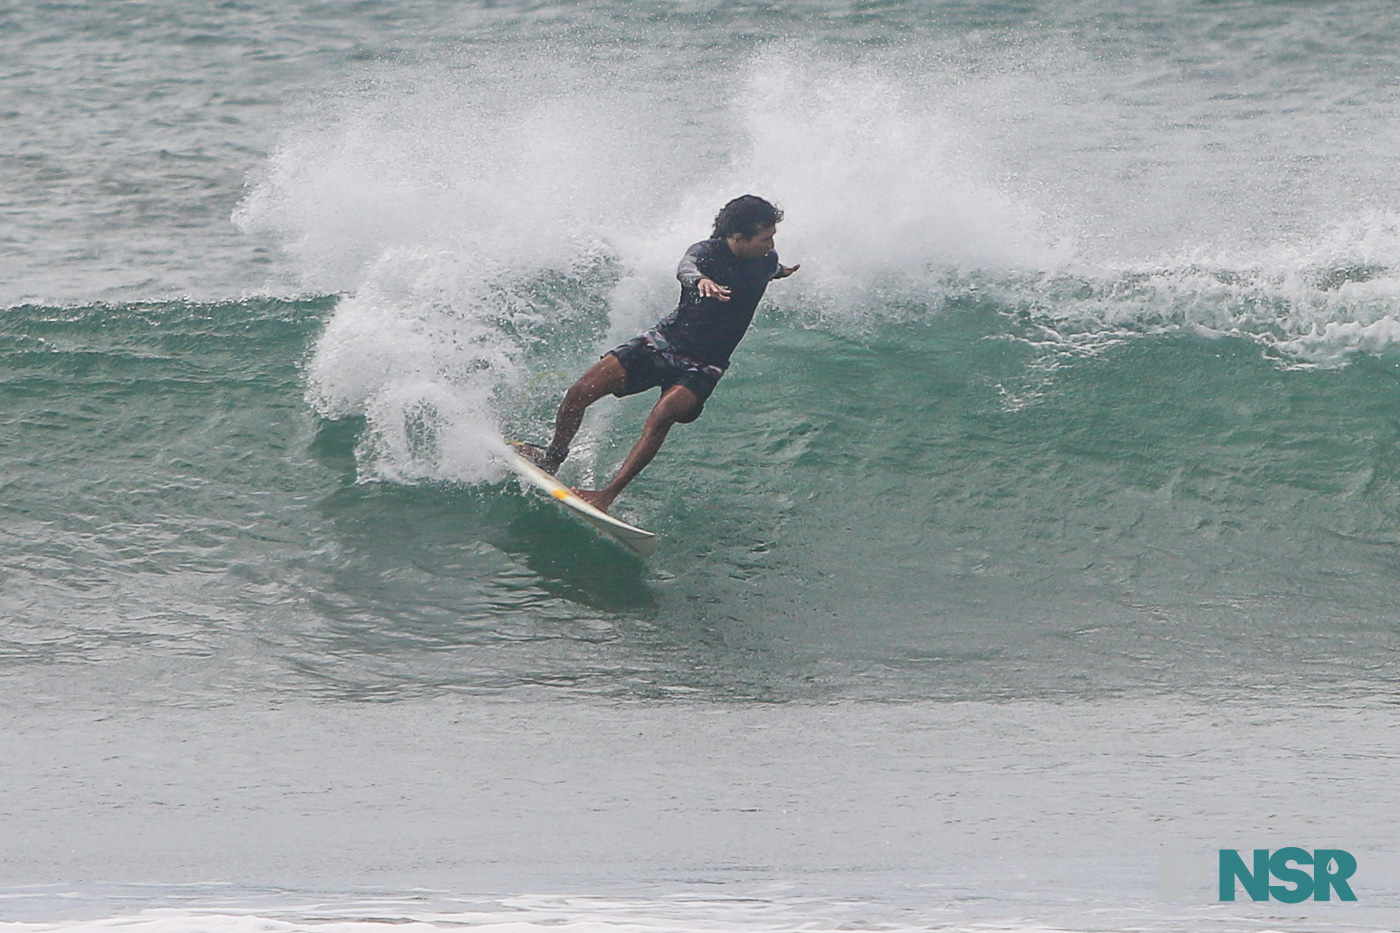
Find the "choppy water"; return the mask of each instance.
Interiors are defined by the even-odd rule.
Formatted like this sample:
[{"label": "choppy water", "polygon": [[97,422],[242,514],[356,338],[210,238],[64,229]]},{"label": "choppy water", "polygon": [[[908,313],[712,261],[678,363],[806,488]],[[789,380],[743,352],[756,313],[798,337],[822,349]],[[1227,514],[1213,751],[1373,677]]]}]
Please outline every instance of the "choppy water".
[{"label": "choppy water", "polygon": [[[0,924],[15,931],[126,923],[150,929],[357,929],[388,920],[447,928],[710,929],[1377,929],[1396,925],[1395,710],[1400,590],[1400,235],[1396,18],[1386,3],[619,4],[40,3],[0,5],[0,697],[6,726]],[[727,197],[751,189],[787,209],[777,245],[803,271],[776,285],[701,422],[679,429],[617,510],[663,536],[655,559],[633,559],[507,480],[488,452],[499,435],[543,437],[560,393],[597,353],[670,309],[675,260]],[[1336,845],[1358,854],[1357,905],[1159,904],[1157,850]],[[646,413],[646,398],[598,405],[565,476],[591,484],[616,467]]]}]

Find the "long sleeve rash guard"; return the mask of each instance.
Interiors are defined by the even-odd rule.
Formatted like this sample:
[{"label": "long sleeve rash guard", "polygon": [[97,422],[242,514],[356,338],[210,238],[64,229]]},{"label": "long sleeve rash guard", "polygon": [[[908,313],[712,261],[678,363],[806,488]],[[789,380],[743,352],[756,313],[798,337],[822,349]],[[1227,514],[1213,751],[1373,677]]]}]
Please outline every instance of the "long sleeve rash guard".
[{"label": "long sleeve rash guard", "polygon": [[[682,286],[678,307],[654,328],[676,352],[722,369],[727,368],[732,354],[750,326],[757,306],[769,283],[781,268],[776,250],[761,257],[747,260],[736,257],[724,238],[713,238],[691,245],[678,265],[677,276]],[[701,278],[707,278],[730,289],[730,300],[700,297],[698,285]]]}]

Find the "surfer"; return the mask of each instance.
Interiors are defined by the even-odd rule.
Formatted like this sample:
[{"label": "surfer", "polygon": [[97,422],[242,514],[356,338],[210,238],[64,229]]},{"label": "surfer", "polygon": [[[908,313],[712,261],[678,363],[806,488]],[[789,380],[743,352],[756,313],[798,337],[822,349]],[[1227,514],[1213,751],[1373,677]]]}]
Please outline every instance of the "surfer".
[{"label": "surfer", "polygon": [[556,414],[554,436],[547,449],[522,444],[523,453],[552,475],[564,461],[587,408],[608,393],[620,398],[658,387],[662,394],[647,418],[644,429],[611,482],[598,491],[576,490],[579,496],[606,513],[622,490],[651,462],[674,424],[695,422],[730,361],[731,354],[745,334],[770,280],[791,276],[801,265],[782,266],[774,247],[774,235],[784,212],[763,198],[747,195],[729,201],[716,216],[711,237],[689,247],[676,270],[682,289],[677,308],[651,329],[603,355],[567,392]]}]

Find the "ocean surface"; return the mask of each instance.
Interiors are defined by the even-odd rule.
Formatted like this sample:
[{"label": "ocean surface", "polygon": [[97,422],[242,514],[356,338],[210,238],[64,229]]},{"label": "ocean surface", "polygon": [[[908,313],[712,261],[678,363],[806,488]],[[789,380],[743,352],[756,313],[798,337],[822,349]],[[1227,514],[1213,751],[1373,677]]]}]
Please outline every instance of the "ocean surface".
[{"label": "ocean surface", "polygon": [[[288,0],[0,1],[0,932],[250,933],[415,931],[1335,931],[1400,929],[1400,12],[1393,3],[1214,0],[919,2]],[[514,483],[490,455],[503,436],[544,440],[561,393],[594,358],[675,306],[675,262],[727,199],[749,191],[783,206],[778,252],[802,271],[774,285],[702,420],[679,428],[614,510],[662,536],[657,555],[640,561]],[[1215,851],[1339,847],[1357,856],[1356,902],[1222,902],[1159,886],[1159,867]],[[640,429],[651,395],[595,405],[562,477],[583,486],[606,482]]]}]

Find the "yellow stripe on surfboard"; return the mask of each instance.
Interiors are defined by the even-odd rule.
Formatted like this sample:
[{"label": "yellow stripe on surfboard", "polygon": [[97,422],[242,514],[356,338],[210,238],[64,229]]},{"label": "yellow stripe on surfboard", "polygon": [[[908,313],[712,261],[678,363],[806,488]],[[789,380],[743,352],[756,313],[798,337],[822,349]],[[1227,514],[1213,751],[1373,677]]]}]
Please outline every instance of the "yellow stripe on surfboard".
[{"label": "yellow stripe on surfboard", "polygon": [[656,549],[657,539],[654,533],[633,526],[598,509],[560,483],[556,478],[525,458],[510,444],[501,453],[501,459],[523,483],[546,493],[596,529],[618,541],[641,556],[650,556]]}]

